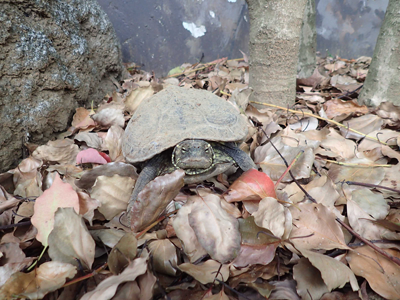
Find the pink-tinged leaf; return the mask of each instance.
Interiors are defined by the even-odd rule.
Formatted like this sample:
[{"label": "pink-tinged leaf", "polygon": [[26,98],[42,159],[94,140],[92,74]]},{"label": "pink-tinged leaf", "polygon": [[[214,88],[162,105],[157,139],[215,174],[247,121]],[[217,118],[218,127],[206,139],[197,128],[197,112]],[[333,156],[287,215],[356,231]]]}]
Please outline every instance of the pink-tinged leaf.
[{"label": "pink-tinged leaf", "polygon": [[88,148],[88,149],[80,151],[77,156],[76,159],[76,163],[78,164],[87,163],[106,164],[111,161],[109,157],[105,154],[98,151],[92,148]]},{"label": "pink-tinged leaf", "polygon": [[76,212],[79,213],[79,199],[77,193],[73,189],[71,185],[63,182],[57,173],[56,173],[53,184],[41,196],[36,199],[34,206],[34,213],[31,219],[31,221],[38,231],[36,239],[41,242],[44,246],[48,246],[48,237],[54,226],[54,215],[59,207],[73,207]]},{"label": "pink-tinged leaf", "polygon": [[267,174],[260,172],[254,169],[251,169],[242,174],[231,186],[227,193],[223,196],[227,202],[233,202],[249,200],[260,200],[266,197],[271,197],[276,198],[275,187],[273,182]]}]

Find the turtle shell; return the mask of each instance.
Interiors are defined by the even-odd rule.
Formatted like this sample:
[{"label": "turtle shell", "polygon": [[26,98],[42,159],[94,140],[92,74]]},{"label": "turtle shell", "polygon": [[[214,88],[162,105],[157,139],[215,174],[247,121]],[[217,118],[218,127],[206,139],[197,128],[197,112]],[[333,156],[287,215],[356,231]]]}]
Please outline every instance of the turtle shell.
[{"label": "turtle shell", "polygon": [[247,120],[230,104],[223,99],[207,91],[183,88],[175,86],[168,87],[141,103],[134,113],[127,126],[124,134],[122,148],[123,154],[127,161],[131,163],[143,162],[186,139],[201,139],[209,141],[234,142],[243,140],[247,134]]}]

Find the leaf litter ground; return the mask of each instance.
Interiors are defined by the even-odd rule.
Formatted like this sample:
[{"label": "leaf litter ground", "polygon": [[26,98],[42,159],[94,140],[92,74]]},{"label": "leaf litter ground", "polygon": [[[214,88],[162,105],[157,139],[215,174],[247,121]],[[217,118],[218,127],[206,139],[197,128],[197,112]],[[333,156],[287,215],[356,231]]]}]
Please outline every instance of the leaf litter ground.
[{"label": "leaf litter ground", "polygon": [[[69,129],[44,145],[26,144],[29,156],[22,160],[17,168],[0,175],[1,234],[0,299],[20,298],[47,299],[249,299],[365,299],[369,296],[400,299],[400,223],[398,182],[399,178],[400,109],[387,102],[374,109],[358,105],[356,99],[368,71],[371,58],[363,57],[356,60],[319,59],[318,67],[310,78],[298,80],[296,104],[289,108],[249,103],[248,64],[245,58],[232,60],[222,59],[209,63],[193,65],[185,64],[177,68],[165,79],[157,79],[149,73],[132,69],[130,77],[96,109],[77,108]],[[259,167],[259,171],[251,170],[238,177],[220,176],[203,184],[183,187],[183,170],[156,178],[146,187],[128,214],[126,210],[137,175],[136,169],[125,162],[120,148],[125,125],[139,104],[163,88],[167,84],[179,85],[185,88],[207,89],[230,102],[236,109],[248,117],[249,136],[241,148],[250,154]]]}]

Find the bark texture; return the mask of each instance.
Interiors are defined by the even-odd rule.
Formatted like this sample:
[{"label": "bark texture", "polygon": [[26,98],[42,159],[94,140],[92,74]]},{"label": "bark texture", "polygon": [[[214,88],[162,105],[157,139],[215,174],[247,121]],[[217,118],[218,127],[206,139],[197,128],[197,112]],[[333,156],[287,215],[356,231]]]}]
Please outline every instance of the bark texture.
[{"label": "bark texture", "polygon": [[315,69],[316,65],[316,48],[317,44],[316,37],[317,39],[316,26],[316,15],[315,0],[307,0],[307,4],[305,9],[302,29],[300,37],[299,59],[298,64],[298,71],[297,78],[305,78],[310,77],[313,73]]},{"label": "bark texture", "polygon": [[378,106],[380,103],[390,101],[396,105],[400,105],[400,0],[390,0],[377,42],[369,71],[365,83],[358,100],[360,104],[364,104],[370,106]]},{"label": "bark texture", "polygon": [[307,0],[247,0],[249,8],[250,22],[250,77],[249,81],[250,87],[254,90],[250,100],[260,102],[276,104],[281,106],[292,105],[295,99],[295,92],[300,34],[303,21],[304,11]]}]

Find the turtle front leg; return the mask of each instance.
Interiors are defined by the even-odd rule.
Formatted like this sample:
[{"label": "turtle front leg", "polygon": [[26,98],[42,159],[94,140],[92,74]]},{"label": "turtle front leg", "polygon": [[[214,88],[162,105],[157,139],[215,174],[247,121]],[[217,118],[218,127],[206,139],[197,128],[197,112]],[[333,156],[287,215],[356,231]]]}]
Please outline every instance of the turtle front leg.
[{"label": "turtle front leg", "polygon": [[249,170],[253,168],[257,170],[257,167],[253,161],[248,154],[243,151],[238,147],[237,147],[235,143],[216,143],[212,146],[224,152],[233,158],[240,168],[244,171],[245,171]]},{"label": "turtle front leg", "polygon": [[156,156],[152,158],[147,162],[137,178],[134,189],[131,196],[128,206],[128,211],[130,210],[137,199],[140,192],[143,190],[147,183],[148,183],[157,177],[159,173],[160,167],[162,163],[163,159],[163,155],[162,154]]}]

